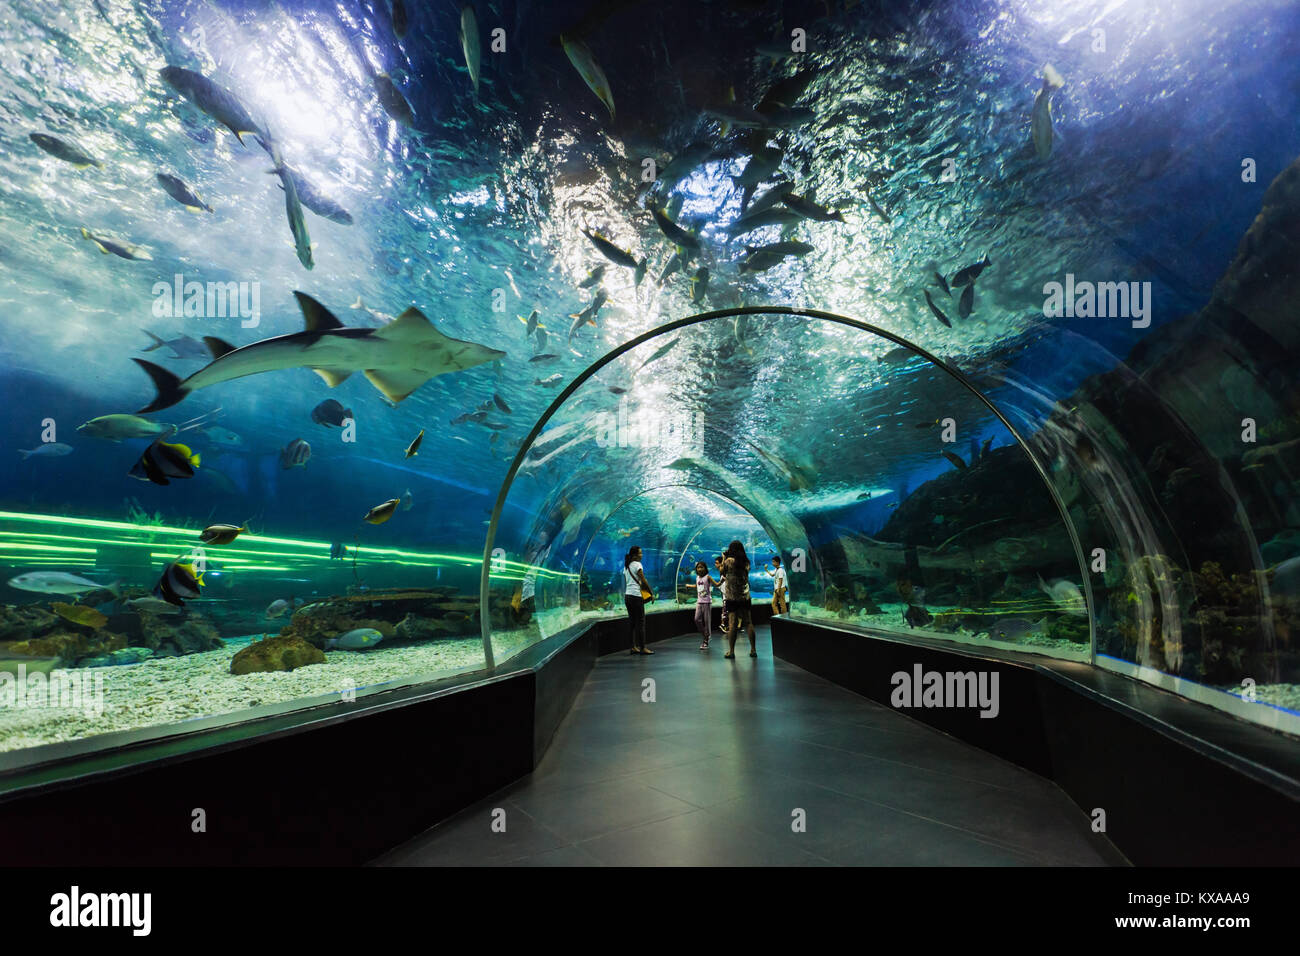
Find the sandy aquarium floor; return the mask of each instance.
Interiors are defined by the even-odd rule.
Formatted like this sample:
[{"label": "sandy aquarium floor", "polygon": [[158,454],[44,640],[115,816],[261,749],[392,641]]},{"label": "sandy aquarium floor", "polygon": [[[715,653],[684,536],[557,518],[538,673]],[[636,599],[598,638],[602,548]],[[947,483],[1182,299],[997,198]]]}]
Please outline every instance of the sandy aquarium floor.
[{"label": "sandy aquarium floor", "polygon": [[[228,714],[248,708],[382,684],[416,676],[432,676],[462,668],[483,666],[483,647],[479,638],[447,640],[407,647],[381,648],[366,652],[326,651],[326,662],[288,672],[260,673],[237,676],[230,674],[230,660],[250,639],[227,639],[224,648],[204,653],[146,661],[135,665],[77,669],[72,672],[92,680],[103,674],[103,713],[95,714],[75,708],[29,707],[0,707],[0,751],[9,751],[112,732],[175,724],[191,719]],[[498,657],[518,650],[511,646],[511,634],[493,639]]]}]

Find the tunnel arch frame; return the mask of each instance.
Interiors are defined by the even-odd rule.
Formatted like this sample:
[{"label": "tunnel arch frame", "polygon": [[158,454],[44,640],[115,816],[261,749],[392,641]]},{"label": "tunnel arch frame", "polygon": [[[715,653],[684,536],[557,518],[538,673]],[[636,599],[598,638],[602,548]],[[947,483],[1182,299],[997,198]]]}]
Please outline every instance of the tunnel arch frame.
[{"label": "tunnel arch frame", "polygon": [[1096,605],[1083,547],[1065,502],[1030,444],[995,403],[989,398],[961,371],[927,350],[895,333],[864,321],[824,310],[781,305],[735,307],[693,314],[653,328],[617,346],[590,364],[560,391],[523,439],[506,473],[494,504],[485,541],[480,577],[480,627],[487,669],[494,669],[495,663],[491,642],[490,587],[492,553],[499,521],[507,498],[525,458],[546,425],[578,389],[616,359],[645,343],[679,329],[711,321],[745,315],[775,315],[818,320],[867,332],[910,350],[949,375],[989,410],[1008,431],[1030,461],[1058,511],[1076,554],[1088,612],[1090,664],[1096,662]]},{"label": "tunnel arch frame", "polygon": [[[588,538],[583,550],[583,555],[578,567],[578,573],[582,573],[590,547],[600,530],[627,504],[653,492],[669,488],[689,488],[699,492],[717,497],[734,505],[749,518],[754,521],[775,544],[776,538],[771,529],[746,506],[732,497],[714,489],[697,484],[683,481],[651,486],[635,494],[627,496],[617,502]],[[706,527],[724,519],[712,518],[698,526],[687,540],[687,547]],[[674,589],[680,576],[681,556],[677,563],[678,572],[674,578]]]}]

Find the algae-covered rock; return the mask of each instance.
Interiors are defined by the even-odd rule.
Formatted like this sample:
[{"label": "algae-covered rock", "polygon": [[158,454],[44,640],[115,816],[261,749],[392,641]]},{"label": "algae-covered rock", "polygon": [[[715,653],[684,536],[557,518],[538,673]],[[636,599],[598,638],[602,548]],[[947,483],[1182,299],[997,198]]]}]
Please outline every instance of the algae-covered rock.
[{"label": "algae-covered rock", "polygon": [[386,641],[412,641],[435,640],[457,635],[470,636],[478,633],[478,599],[447,594],[447,587],[422,590],[375,591],[325,598],[298,609],[280,632],[281,636],[294,636],[323,649],[330,639],[352,630],[370,628],[379,631]]},{"label": "algae-covered rock", "polygon": [[1055,640],[1062,640],[1087,646],[1090,642],[1090,633],[1088,619],[1063,615],[1048,621],[1045,626],[1043,632],[1045,637]]},{"label": "algae-covered rock", "polygon": [[36,605],[23,605],[21,606],[0,606],[0,641],[25,640],[43,635],[65,625],[57,615]]},{"label": "algae-covered rock", "polygon": [[62,666],[72,666],[83,658],[103,655],[126,647],[127,642],[124,636],[100,630],[92,633],[65,631],[55,631],[32,639],[0,643],[0,650],[7,655],[58,658]]},{"label": "algae-covered rock", "polygon": [[253,643],[235,654],[231,662],[231,674],[238,675],[261,672],[292,671],[301,667],[325,662],[326,658],[323,651],[299,637],[281,635]]},{"label": "algae-covered rock", "polygon": [[141,629],[140,644],[155,651],[156,656],[163,657],[180,656],[222,648],[218,630],[199,612],[187,612],[184,616],[168,615],[157,615],[143,611],[139,616]]}]

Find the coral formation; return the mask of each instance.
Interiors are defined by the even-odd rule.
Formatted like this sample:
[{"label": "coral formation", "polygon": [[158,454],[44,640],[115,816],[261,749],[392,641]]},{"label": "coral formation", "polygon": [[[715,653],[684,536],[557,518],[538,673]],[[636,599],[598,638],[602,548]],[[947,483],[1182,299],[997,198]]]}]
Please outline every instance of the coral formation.
[{"label": "coral formation", "polygon": [[237,676],[252,673],[278,671],[291,671],[301,667],[326,662],[323,650],[298,637],[290,635],[273,637],[252,643],[235,654],[231,661],[230,673]]}]

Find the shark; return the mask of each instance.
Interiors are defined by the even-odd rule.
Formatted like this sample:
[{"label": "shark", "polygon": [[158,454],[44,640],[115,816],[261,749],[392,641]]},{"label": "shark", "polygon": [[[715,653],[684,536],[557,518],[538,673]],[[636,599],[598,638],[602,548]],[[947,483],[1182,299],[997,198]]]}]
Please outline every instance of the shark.
[{"label": "shark", "polygon": [[506,357],[505,352],[472,342],[452,338],[439,331],[426,316],[413,306],[381,328],[346,328],[324,305],[305,293],[294,292],[305,321],[304,331],[269,338],[238,348],[212,335],[203,338],[214,360],[184,380],[156,364],[137,358],[132,359],[150,375],[157,393],[153,401],[140,411],[139,415],[173,406],[196,390],[255,374],[292,368],[312,368],[331,388],[340,384],[354,372],[361,370],[369,382],[394,404],[400,403],[426,381],[440,375],[464,370]]}]

